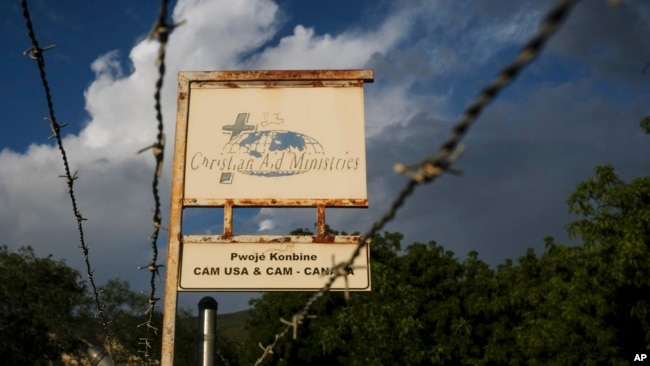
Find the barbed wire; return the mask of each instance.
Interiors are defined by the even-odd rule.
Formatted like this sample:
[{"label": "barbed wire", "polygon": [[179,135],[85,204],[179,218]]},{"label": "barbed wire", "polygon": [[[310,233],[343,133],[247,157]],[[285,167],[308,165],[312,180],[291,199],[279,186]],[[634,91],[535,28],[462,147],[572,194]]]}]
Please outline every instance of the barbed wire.
[{"label": "barbed wire", "polygon": [[53,45],[41,48],[37,40],[26,0],[20,0],[29,37],[33,45],[23,53],[37,62],[41,80],[45,92],[45,96],[49,113],[49,117],[45,118],[49,123],[53,134],[48,139],[55,139],[62,158],[65,174],[58,176],[65,179],[68,187],[68,192],[72,205],[73,212],[76,219],[80,245],[84,258],[87,274],[92,290],[92,297],[95,303],[97,309],[96,314],[100,321],[104,330],[103,340],[107,346],[108,354],[112,357],[113,352],[112,335],[107,318],[104,312],[105,305],[100,300],[100,295],[94,280],[94,271],[90,263],[89,254],[89,248],[86,244],[84,234],[83,223],[86,219],[82,215],[78,207],[76,197],[74,191],[74,181],[79,178],[77,170],[72,174],[60,132],[67,124],[59,124],[55,116],[53,99],[46,73],[43,52],[56,47]]},{"label": "barbed wire", "polygon": [[147,320],[138,327],[145,326],[145,337],[140,339],[139,343],[145,350],[139,351],[145,355],[141,365],[151,365],[153,357],[152,334],[157,334],[158,329],[155,325],[153,320],[156,303],[161,299],[156,297],[156,278],[160,279],[159,268],[165,266],[158,263],[158,247],[157,243],[162,223],[161,205],[159,187],[159,181],[162,171],[164,159],[165,136],[161,103],[161,95],[165,72],[165,57],[167,44],[169,36],[175,25],[167,23],[168,14],[167,9],[169,0],[161,0],[158,16],[149,35],[149,40],[157,39],[159,43],[159,47],[156,62],[158,66],[158,78],[156,82],[154,96],[157,125],[156,141],[151,145],[136,152],[141,153],[147,150],[152,149],[156,163],[153,176],[152,187],[154,202],[154,210],[152,223],[154,228],[152,233],[149,237],[152,249],[152,258],[149,264],[137,268],[146,269],[150,271],[150,291],[148,299],[149,306],[145,312]]},{"label": "barbed wire", "polygon": [[[479,97],[467,107],[462,116],[454,125],[450,136],[441,146],[435,155],[430,156],[415,164],[407,165],[399,164],[395,165],[395,172],[403,174],[410,178],[381,218],[374,223],[367,232],[363,234],[350,258],[346,261],[337,264],[325,285],[308,300],[300,311],[293,316],[291,323],[281,318],[281,322],[287,325],[282,331],[276,334],[272,343],[267,346],[260,345],[264,353],[255,362],[256,366],[261,364],[267,356],[271,354],[279,341],[285,337],[291,329],[295,340],[297,336],[297,329],[309,315],[311,308],[316,301],[329,291],[337,278],[342,277],[347,281],[348,271],[365,246],[369,244],[371,239],[389,222],[394,218],[399,210],[418,185],[433,181],[443,173],[459,173],[452,166],[462,153],[464,149],[460,142],[488,104],[492,102],[502,89],[514,80],[519,73],[539,54],[545,44],[562,24],[579,0],[564,0],[551,9],[544,18],[537,33],[524,45],[514,61],[502,69],[494,80],[480,92]],[[348,299],[349,293],[346,285],[344,295]]]}]

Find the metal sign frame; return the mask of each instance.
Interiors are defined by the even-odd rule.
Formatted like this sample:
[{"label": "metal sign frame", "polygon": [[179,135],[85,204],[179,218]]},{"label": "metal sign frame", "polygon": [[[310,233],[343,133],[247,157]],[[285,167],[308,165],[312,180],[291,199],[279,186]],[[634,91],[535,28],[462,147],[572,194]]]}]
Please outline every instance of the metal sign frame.
[{"label": "metal sign frame", "polygon": [[[221,242],[271,242],[276,239],[267,237],[233,236],[233,207],[316,207],[317,234],[311,237],[292,238],[292,242],[331,243],[356,243],[361,239],[357,236],[326,236],[325,207],[368,207],[368,201],[365,195],[365,149],[364,140],[359,141],[363,154],[363,179],[358,179],[364,186],[361,190],[354,190],[348,195],[343,189],[330,193],[326,192],[319,198],[310,198],[303,195],[293,197],[280,194],[270,198],[261,196],[251,197],[212,197],[210,190],[207,194],[195,194],[191,197],[187,196],[188,160],[188,133],[190,114],[189,100],[193,89],[205,87],[238,89],[246,86],[260,89],[289,88],[299,88],[303,90],[311,90],[332,88],[358,90],[361,96],[361,118],[363,122],[363,83],[373,82],[373,70],[282,70],[178,72],[178,91],[175,145],[172,175],[171,199],[164,301],[161,364],[165,366],[173,366],[175,329],[183,240],[196,240],[195,236],[184,235],[181,227],[184,207],[223,207],[224,212],[223,235],[210,240]],[[247,113],[239,113],[233,125],[221,127],[225,131],[231,133],[231,140],[243,130],[250,130]],[[334,157],[324,163],[333,168],[334,159],[338,159],[336,167],[357,164],[356,158],[345,156],[339,151],[339,157]],[[289,137],[307,139],[303,134],[289,131],[279,131]],[[251,137],[267,137],[271,134],[265,131]],[[368,267],[368,287],[355,289],[363,291],[370,288]],[[222,168],[222,179],[232,179],[232,175],[224,176]],[[203,193],[203,188],[199,188],[191,192]],[[368,260],[369,254],[366,247],[364,258]]]}]

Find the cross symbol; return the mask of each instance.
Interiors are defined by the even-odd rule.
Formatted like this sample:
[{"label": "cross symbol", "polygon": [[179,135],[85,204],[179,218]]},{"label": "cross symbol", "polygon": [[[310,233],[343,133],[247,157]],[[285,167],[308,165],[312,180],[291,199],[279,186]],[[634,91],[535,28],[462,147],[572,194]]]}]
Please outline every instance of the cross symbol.
[{"label": "cross symbol", "polygon": [[249,113],[239,113],[234,124],[232,125],[223,125],[222,130],[231,132],[231,140],[242,132],[245,131],[255,130],[255,126],[246,125],[249,117]]}]

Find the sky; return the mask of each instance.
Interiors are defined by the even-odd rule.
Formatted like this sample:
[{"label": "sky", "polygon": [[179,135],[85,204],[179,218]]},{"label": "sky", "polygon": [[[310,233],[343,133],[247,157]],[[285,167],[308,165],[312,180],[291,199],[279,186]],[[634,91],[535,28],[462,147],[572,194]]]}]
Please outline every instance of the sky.
[{"label": "sky", "polygon": [[[186,21],[169,36],[162,102],[167,143],[161,184],[163,222],[168,220],[176,107],[177,71],[278,69],[374,69],[375,81],[365,86],[365,125],[369,208],[365,209],[327,209],[327,223],[337,230],[364,232],[387,208],[407,179],[392,170],[395,163],[414,163],[435,152],[465,108],[531,36],[554,1],[533,0],[443,0],[315,1],[283,0],[172,0],[169,11],[174,22]],[[434,183],[420,186],[385,229],[405,233],[404,244],[434,240],[463,259],[471,249],[492,266],[524,254],[528,247],[543,251],[543,237],[551,236],[570,244],[563,227],[574,218],[567,213],[566,200],[577,184],[593,175],[595,165],[612,163],[625,181],[649,174],[650,138],[639,129],[639,121],[650,112],[650,3],[643,0],[624,0],[614,7],[604,0],[583,0],[536,60],[490,105],[464,140],[466,151],[455,165],[464,172],[461,176],[444,175]],[[61,132],[72,170],[80,173],[74,187],[80,211],[88,220],[83,223],[95,279],[101,284],[112,278],[128,280],[135,291],[148,291],[149,273],[137,269],[151,259],[153,155],[135,153],[154,142],[156,130],[154,99],[158,43],[146,39],[158,12],[159,3],[118,0],[107,3],[31,0],[28,6],[40,45],[57,44],[44,55],[57,121],[69,125]],[[0,104],[5,115],[0,140],[0,244],[14,249],[30,244],[41,257],[50,254],[85,273],[76,224],[63,175],[63,163],[44,118],[49,114],[36,64],[22,53],[31,46],[19,1],[1,0]],[[314,209],[235,209],[234,234],[285,234],[298,227],[314,228]],[[222,210],[187,210],[182,228],[201,233],[222,232]],[[220,314],[246,309],[251,293],[216,293]],[[193,308],[203,294],[180,293],[178,305]],[[166,259],[166,235],[159,239],[162,264]]]}]

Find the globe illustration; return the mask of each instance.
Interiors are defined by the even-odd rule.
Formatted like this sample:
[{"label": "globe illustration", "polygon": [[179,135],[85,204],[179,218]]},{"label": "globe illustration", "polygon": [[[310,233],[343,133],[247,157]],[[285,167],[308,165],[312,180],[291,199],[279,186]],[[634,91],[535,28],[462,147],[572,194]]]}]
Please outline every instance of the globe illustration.
[{"label": "globe illustration", "polygon": [[[247,133],[236,136],[224,146],[224,152],[234,154],[247,154],[253,158],[262,158],[266,153],[281,152],[301,152],[305,151],[316,154],[322,154],[324,150],[321,144],[316,140],[309,136],[295,132],[280,130],[266,130]],[[300,174],[304,172],[299,170],[290,170],[279,172],[277,171],[269,172],[261,170],[255,171],[240,171],[246,174],[264,176],[276,176]]]}]

